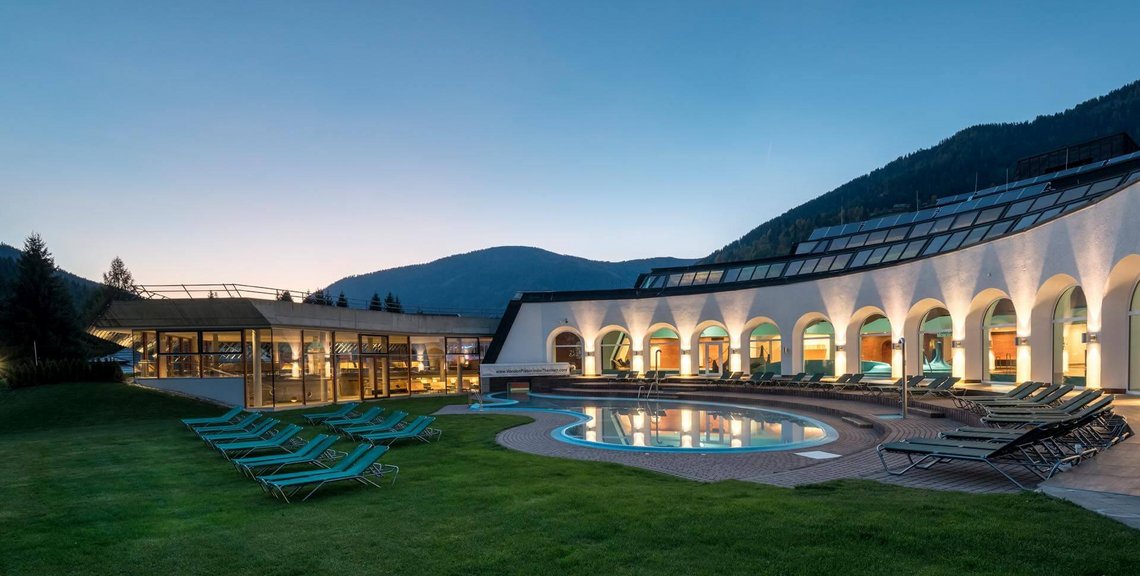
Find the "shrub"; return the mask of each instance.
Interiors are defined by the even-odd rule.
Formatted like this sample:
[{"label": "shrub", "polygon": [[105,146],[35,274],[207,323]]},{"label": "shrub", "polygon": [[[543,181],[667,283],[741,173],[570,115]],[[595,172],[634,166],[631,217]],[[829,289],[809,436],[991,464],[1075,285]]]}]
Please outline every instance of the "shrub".
[{"label": "shrub", "polygon": [[23,388],[47,384],[70,382],[123,382],[123,374],[119,364],[109,361],[90,362],[80,359],[42,360],[38,365],[31,361],[18,361],[7,364],[0,375],[10,389]]}]

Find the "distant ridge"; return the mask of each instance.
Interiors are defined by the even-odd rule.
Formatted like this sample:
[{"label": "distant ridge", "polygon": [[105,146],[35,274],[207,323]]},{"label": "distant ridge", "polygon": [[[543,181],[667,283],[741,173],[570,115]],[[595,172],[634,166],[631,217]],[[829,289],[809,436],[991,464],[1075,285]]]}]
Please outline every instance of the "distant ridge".
[{"label": "distant ridge", "polygon": [[501,311],[516,292],[524,291],[607,289],[632,287],[638,275],[654,267],[681,266],[693,263],[694,259],[662,257],[616,262],[606,262],[553,253],[539,248],[516,246],[501,246],[446,257],[428,263],[394,268],[343,278],[329,285],[327,291],[335,299],[342,290],[350,300],[367,301],[375,291],[383,298],[389,291],[399,297],[408,312],[415,312],[415,306],[441,308]]},{"label": "distant ridge", "polygon": [[1135,140],[1140,133],[1140,81],[1136,81],[1060,113],[1040,116],[1028,122],[977,125],[962,130],[934,146],[908,154],[771,219],[703,259],[707,262],[726,262],[789,254],[795,243],[806,239],[815,227],[863,220],[879,214],[897,211],[896,206],[912,209],[917,197],[924,207],[938,197],[965,192],[1006,182],[1007,172],[1012,179],[1019,159],[1122,132],[1127,133]]},{"label": "distant ridge", "polygon": [[[7,293],[7,285],[16,277],[18,261],[22,254],[21,250],[4,243],[0,243],[0,297],[4,297]],[[84,306],[93,292],[99,287],[100,283],[86,279],[61,269],[59,269],[65,284],[70,290],[75,307],[79,310]]]}]

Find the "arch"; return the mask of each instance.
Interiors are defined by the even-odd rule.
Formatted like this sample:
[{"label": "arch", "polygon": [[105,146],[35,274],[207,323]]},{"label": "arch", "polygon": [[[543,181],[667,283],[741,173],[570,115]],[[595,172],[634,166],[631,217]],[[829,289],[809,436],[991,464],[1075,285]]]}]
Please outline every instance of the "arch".
[{"label": "arch", "polygon": [[585,341],[580,331],[570,326],[562,326],[551,331],[547,338],[547,362],[568,362],[571,366],[571,373],[580,374],[584,371]]},{"label": "arch", "polygon": [[890,320],[883,314],[873,313],[865,316],[859,327],[858,348],[858,371],[870,378],[888,378],[892,375],[893,343],[891,325]]},{"label": "arch", "polygon": [[645,335],[643,349],[646,355],[644,362],[646,371],[654,370],[677,373],[681,370],[682,345],[680,331],[673,325],[662,321],[651,325]]},{"label": "arch", "polygon": [[1099,370],[1099,381],[1092,385],[1115,391],[1140,391],[1140,316],[1132,312],[1139,310],[1133,304],[1137,286],[1140,281],[1140,254],[1129,254],[1116,263],[1112,268],[1105,282],[1103,299],[1098,319],[1090,311],[1089,330],[1099,332],[1099,357],[1090,353],[1090,371],[1093,367],[1093,361],[1098,359],[1101,366],[1116,367],[1110,370]]},{"label": "arch", "polygon": [[782,364],[784,345],[781,332],[778,325],[770,319],[762,317],[753,319],[746,323],[742,341],[743,368],[749,373],[766,372],[782,373]]},{"label": "arch", "polygon": [[996,301],[1000,299],[1011,299],[1010,295],[1001,289],[993,288],[986,288],[972,298],[962,328],[964,348],[964,378],[981,382],[985,379],[983,373],[987,368],[987,360],[988,354],[984,351],[986,344],[983,323],[989,307]]},{"label": "arch", "polygon": [[792,362],[801,367],[804,372],[813,373],[821,373],[825,375],[835,375],[836,343],[835,327],[827,316],[818,312],[810,312],[805,314],[797,321],[794,333],[793,352]]},{"label": "arch", "polygon": [[597,373],[602,374],[609,374],[632,369],[632,341],[629,330],[619,325],[609,325],[600,329],[596,338],[593,352],[597,357]]},{"label": "arch", "polygon": [[963,356],[961,348],[953,348],[955,323],[947,307],[942,301],[932,298],[924,298],[914,304],[908,312],[904,324],[904,335],[907,344],[906,357],[906,365],[912,373],[933,376],[961,376]]},{"label": "arch", "polygon": [[1054,317],[1058,300],[1068,289],[1079,284],[1078,280],[1070,274],[1055,274],[1043,282],[1036,294],[1028,325],[1024,324],[1026,319],[1019,315],[1019,331],[1023,334],[1028,333],[1029,347],[1033,351],[1029,373],[1026,377],[1041,381],[1052,381],[1054,377],[1056,338],[1053,327]]},{"label": "arch", "polygon": [[1021,360],[1017,344],[1017,330],[1018,322],[1016,309],[1012,300],[1008,298],[998,298],[989,304],[983,316],[982,327],[983,349],[983,364],[982,381],[990,382],[1011,383],[1019,379],[1018,366]]},{"label": "arch", "polygon": [[1052,381],[1077,386],[1086,385],[1088,349],[1087,343],[1088,321],[1087,303],[1082,286],[1074,285],[1064,290],[1058,298],[1054,308],[1052,323]]}]

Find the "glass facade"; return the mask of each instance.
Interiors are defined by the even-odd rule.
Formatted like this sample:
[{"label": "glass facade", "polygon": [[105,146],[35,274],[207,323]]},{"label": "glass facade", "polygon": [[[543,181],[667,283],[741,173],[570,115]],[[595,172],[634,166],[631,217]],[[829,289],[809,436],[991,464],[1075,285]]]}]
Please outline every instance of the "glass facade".
[{"label": "glass facade", "polygon": [[949,376],[952,372],[952,320],[948,311],[944,308],[935,308],[926,314],[922,321],[920,328],[920,344],[922,348],[922,374],[929,376]]},{"label": "glass facade", "polygon": [[582,361],[584,356],[582,339],[577,334],[570,332],[563,332],[555,335],[553,346],[553,362],[564,362],[570,364],[572,374],[582,374]]},{"label": "glass facade", "polygon": [[612,331],[602,337],[599,351],[601,360],[601,367],[602,373],[614,373],[620,371],[627,371],[631,369],[632,361],[632,351],[629,335],[622,331]]},{"label": "glass facade", "polygon": [[781,373],[782,346],[780,332],[774,324],[765,323],[752,330],[749,341],[750,373],[759,373],[770,372]]},{"label": "glass facade", "polygon": [[648,370],[654,370],[670,372],[679,372],[681,351],[679,335],[673,330],[669,328],[660,328],[650,335],[649,343]]},{"label": "glass facade", "polygon": [[244,380],[246,406],[252,408],[368,399],[413,393],[452,393],[478,389],[481,359],[491,339],[487,337],[433,337],[359,334],[351,331],[306,330],[290,328],[215,331],[171,331],[137,330],[132,332],[135,378],[240,378]]},{"label": "glass facade", "polygon": [[1084,387],[1086,379],[1087,323],[1087,307],[1083,291],[1078,285],[1062,293],[1055,310],[1053,325],[1053,381]]},{"label": "glass facade", "polygon": [[869,317],[860,328],[860,366],[858,371],[872,378],[887,378],[891,377],[892,343],[891,326],[889,320],[884,316],[876,314]]},{"label": "glass facade", "polygon": [[987,311],[983,324],[983,368],[983,381],[1003,383],[1016,381],[1017,375],[1016,322],[1016,311],[1011,300],[1002,298],[994,302]]},{"label": "glass facade", "polygon": [[1138,285],[1133,294],[1131,301],[1129,316],[1129,380],[1128,389],[1131,391],[1140,391],[1140,285]]},{"label": "glass facade", "polygon": [[834,376],[835,362],[835,349],[834,326],[827,320],[817,320],[805,329],[803,337],[803,371],[810,374],[822,374],[826,376]]},{"label": "glass facade", "polygon": [[702,374],[719,374],[729,369],[730,342],[728,333],[724,329],[717,326],[711,326],[702,330],[698,340],[698,371]]}]

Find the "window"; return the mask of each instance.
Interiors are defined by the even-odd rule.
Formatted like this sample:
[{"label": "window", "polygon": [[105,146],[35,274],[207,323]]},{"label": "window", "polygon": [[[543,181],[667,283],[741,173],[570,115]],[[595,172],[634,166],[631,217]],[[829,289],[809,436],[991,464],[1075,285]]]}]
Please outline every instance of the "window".
[{"label": "window", "polygon": [[242,339],[241,332],[211,332],[202,332],[201,350],[202,378],[243,377]]},{"label": "window", "polygon": [[1012,302],[1008,299],[1000,299],[991,304],[986,313],[983,323],[983,380],[991,382],[1014,382],[1017,378],[1016,319],[1016,313]]},{"label": "window", "polygon": [[863,250],[858,253],[855,257],[851,264],[852,267],[859,267],[864,266],[867,262],[873,250]]},{"label": "window", "polygon": [[818,264],[814,270],[816,273],[827,272],[830,268],[835,258],[834,256],[827,256],[822,258],[821,258]]},{"label": "window", "polygon": [[1013,223],[1013,220],[1004,220],[1006,221],[999,222],[993,225],[985,236],[985,241],[1005,234],[1009,230]]},{"label": "window", "polygon": [[565,362],[571,365],[571,372],[577,374],[582,372],[582,363],[584,355],[582,340],[578,335],[572,332],[563,332],[556,335],[554,339],[553,358],[553,362]]},{"label": "window", "polygon": [[944,235],[933,238],[927,246],[922,255],[930,255],[939,252],[949,236],[948,235]]},{"label": "window", "polygon": [[1008,210],[1006,214],[1008,216],[1018,216],[1027,212],[1033,203],[1033,200],[1026,200],[1012,205]]},{"label": "window", "polygon": [[683,273],[679,286],[684,287],[689,286],[692,284],[695,277],[695,273],[691,272]]},{"label": "window", "polygon": [[815,246],[816,246],[816,242],[802,242],[797,245],[795,252],[796,255],[806,254],[810,253]]},{"label": "window", "polygon": [[1060,196],[1059,203],[1064,204],[1080,198],[1090,189],[1090,185],[1085,185],[1068,189]]},{"label": "window", "polygon": [[[453,393],[479,389],[479,371],[483,349],[479,338],[473,337],[447,337],[446,342],[447,380],[447,392]],[[579,349],[577,366],[571,361],[571,372],[580,371],[581,367],[580,361],[581,354]],[[576,336],[571,333],[562,333]]]},{"label": "window", "polygon": [[785,265],[782,263],[779,263],[770,265],[766,277],[770,279],[773,278],[777,278],[781,276]]},{"label": "window", "polygon": [[886,254],[888,247],[881,247],[874,250],[871,255],[867,262],[868,265],[872,265],[879,264],[883,258]]},{"label": "window", "polygon": [[740,281],[746,281],[752,279],[755,267],[750,266],[742,269],[739,278]]},{"label": "window", "polygon": [[134,331],[132,335],[132,344],[134,360],[134,377],[139,378],[155,378],[158,374],[157,351],[158,347],[156,331]]},{"label": "window", "polygon": [[998,219],[1001,215],[1005,207],[998,207],[996,208],[992,208],[981,212],[976,222],[978,224],[988,223]]},{"label": "window", "polygon": [[958,215],[955,219],[950,229],[956,230],[965,227],[970,226],[977,215],[978,214],[974,212]]},{"label": "window", "polygon": [[703,285],[708,281],[709,271],[703,271],[695,273],[693,284],[696,286]]},{"label": "window", "polygon": [[733,268],[725,272],[724,281],[727,283],[736,282],[740,275],[741,269],[737,268]]},{"label": "window", "polygon": [[769,265],[760,265],[755,268],[755,270],[751,276],[752,279],[764,279],[768,274]]},{"label": "window", "polygon": [[902,253],[905,247],[905,244],[901,243],[890,246],[883,258],[884,263],[888,262],[892,262],[898,259]]},{"label": "window", "polygon": [[927,376],[950,376],[952,372],[952,320],[948,311],[943,308],[935,308],[927,313],[920,324],[919,343],[921,347],[922,361],[921,372]]},{"label": "window", "polygon": [[1041,213],[1037,220],[1037,223],[1041,223],[1053,218],[1062,212],[1063,207],[1057,206]]},{"label": "window", "polygon": [[794,276],[798,274],[804,263],[804,261],[800,260],[792,263],[788,265],[786,276]]},{"label": "window", "polygon": [[882,243],[885,239],[887,234],[887,230],[878,230],[870,233],[867,240],[866,245],[873,245]]},{"label": "window", "polygon": [[723,270],[715,270],[709,272],[707,284],[713,284],[718,283],[722,280]]},{"label": "window", "polygon": [[869,378],[890,378],[892,374],[892,355],[893,351],[890,321],[886,317],[878,314],[873,314],[864,321],[860,328],[859,351],[860,366],[859,371],[865,374]]},{"label": "window", "polygon": [[846,248],[850,237],[842,237],[831,241],[830,248],[828,249],[832,251],[839,250]]},{"label": "window", "polygon": [[361,379],[364,372],[362,369],[361,336],[354,332],[338,331],[334,333],[333,352],[333,370],[336,383],[336,399],[339,401],[356,399],[361,399]]},{"label": "window", "polygon": [[902,259],[908,259],[913,258],[919,254],[926,240],[916,240],[906,244],[906,247],[900,257]]},{"label": "window", "polygon": [[158,356],[159,366],[159,378],[200,378],[198,350],[199,336],[198,332],[159,332],[158,336],[159,346]]},{"label": "window", "polygon": [[1025,229],[1033,225],[1038,217],[1037,213],[1022,217],[1013,228],[1012,231],[1015,232]]},{"label": "window", "polygon": [[851,258],[852,254],[848,253],[842,254],[836,256],[834,262],[830,268],[833,271],[840,270],[846,267]]},{"label": "window", "polygon": [[963,241],[961,246],[968,246],[976,243],[982,240],[989,228],[988,226],[980,226],[982,227],[977,227],[969,231],[969,233]]},{"label": "window", "polygon": [[1063,293],[1056,306],[1053,323],[1053,364],[1054,368],[1053,381],[1076,386],[1084,386],[1086,381],[1087,333],[1087,308],[1085,296],[1080,286],[1074,286]]},{"label": "window", "polygon": [[951,251],[959,247],[959,246],[969,232],[964,230],[955,233],[950,236],[942,247],[941,252],[946,252]]},{"label": "window", "polygon": [[905,226],[891,229],[887,235],[886,242],[894,242],[900,240],[905,239],[910,228]]},{"label": "window", "polygon": [[410,390],[411,394],[442,393],[448,390],[445,377],[445,345],[441,337],[411,336],[410,341],[411,360],[410,358],[411,385]]},{"label": "window", "polygon": [[851,237],[847,245],[848,248],[857,248],[862,246],[866,243],[868,235],[866,234],[858,234]]},{"label": "window", "polygon": [[828,320],[817,320],[808,326],[804,331],[802,339],[803,361],[803,371],[810,374],[822,374],[826,376],[834,375],[834,327]]},{"label": "window", "polygon": [[749,368],[751,374],[770,372],[781,373],[782,343],[781,336],[778,328],[769,322],[754,328],[750,335],[749,346]]},{"label": "window", "polygon": [[935,221],[933,226],[929,232],[934,234],[947,231],[950,227],[954,219],[953,217],[946,217]]},{"label": "window", "polygon": [[813,272],[815,268],[819,261],[819,258],[813,258],[806,261],[800,271],[800,274],[809,274]]},{"label": "window", "polygon": [[1031,206],[1030,211],[1037,211],[1052,206],[1060,195],[1059,193],[1053,193],[1037,198]]},{"label": "window", "polygon": [[924,236],[928,234],[935,223],[932,221],[927,221],[916,225],[912,228],[910,236],[912,238],[916,238]]}]

